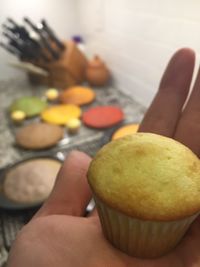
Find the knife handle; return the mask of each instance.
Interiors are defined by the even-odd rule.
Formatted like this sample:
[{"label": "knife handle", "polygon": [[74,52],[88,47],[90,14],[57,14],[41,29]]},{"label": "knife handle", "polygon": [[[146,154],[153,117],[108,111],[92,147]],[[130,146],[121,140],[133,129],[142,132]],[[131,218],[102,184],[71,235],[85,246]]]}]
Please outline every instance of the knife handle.
[{"label": "knife handle", "polygon": [[24,20],[40,37],[43,44],[47,49],[53,58],[54,59],[58,59],[59,57],[59,53],[53,49],[49,43],[37,27],[31,22],[29,18],[25,17]]},{"label": "knife handle", "polygon": [[60,50],[64,50],[66,48],[65,46],[58,38],[52,30],[44,19],[43,18],[41,22],[42,24],[44,29],[52,40],[54,41]]}]

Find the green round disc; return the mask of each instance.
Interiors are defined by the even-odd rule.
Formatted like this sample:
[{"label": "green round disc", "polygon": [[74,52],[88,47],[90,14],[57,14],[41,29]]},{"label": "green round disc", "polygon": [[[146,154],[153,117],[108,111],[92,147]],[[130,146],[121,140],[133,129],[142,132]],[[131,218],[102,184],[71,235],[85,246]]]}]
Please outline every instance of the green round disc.
[{"label": "green round disc", "polygon": [[14,101],[10,107],[10,112],[12,112],[18,110],[25,112],[26,116],[28,117],[32,117],[37,115],[41,113],[47,106],[47,102],[37,97],[23,97]]}]

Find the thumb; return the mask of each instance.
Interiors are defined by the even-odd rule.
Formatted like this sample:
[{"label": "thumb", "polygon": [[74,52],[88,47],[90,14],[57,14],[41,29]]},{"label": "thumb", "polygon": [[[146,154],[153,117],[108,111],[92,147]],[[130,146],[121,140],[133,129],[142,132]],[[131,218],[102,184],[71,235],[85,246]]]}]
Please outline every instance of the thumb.
[{"label": "thumb", "polygon": [[83,215],[88,204],[91,198],[91,192],[87,180],[86,176],[87,172],[91,159],[89,156],[84,153],[78,151],[74,151],[69,154],[59,172],[52,192],[47,200],[33,218],[50,215],[57,214],[63,214],[70,215],[79,216]]}]

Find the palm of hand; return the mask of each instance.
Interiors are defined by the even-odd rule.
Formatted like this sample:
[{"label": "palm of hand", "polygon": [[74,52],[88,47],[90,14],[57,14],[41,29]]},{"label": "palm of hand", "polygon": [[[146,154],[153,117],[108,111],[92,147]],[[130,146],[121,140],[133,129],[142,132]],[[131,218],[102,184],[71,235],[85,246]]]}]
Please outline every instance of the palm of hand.
[{"label": "palm of hand", "polygon": [[[39,218],[34,220],[24,228],[23,233],[19,238],[18,245],[16,243],[16,254],[24,256],[20,258],[18,263],[15,258],[15,266],[35,266],[40,267],[47,266],[52,267],[57,266],[61,267],[70,266],[83,267],[81,266],[94,267],[100,267],[104,266],[109,267],[130,267],[134,266],[141,267],[188,267],[199,266],[200,262],[199,248],[200,246],[200,222],[195,222],[179,246],[171,253],[159,259],[145,260],[130,257],[111,246],[105,239],[102,233],[100,224],[97,216],[86,218],[77,217],[62,215],[51,215]],[[30,259],[35,259],[31,264]]]},{"label": "palm of hand", "polygon": [[[12,267],[35,266],[40,267],[47,266],[52,267],[56,266],[61,267],[67,266],[82,267],[100,267],[104,266],[111,267],[127,267],[131,266],[144,267],[193,267],[200,266],[200,256],[199,252],[200,242],[200,219],[196,220],[180,244],[170,253],[158,259],[139,259],[126,255],[113,247],[107,242],[103,235],[98,217],[95,213],[88,218],[80,217],[92,196],[86,180],[86,174],[90,159],[85,154],[78,152],[74,152],[66,161],[59,173],[55,187],[50,197],[33,219],[22,231],[16,241],[11,251],[8,266]],[[200,143],[197,142],[200,131],[197,122],[199,111],[198,103],[200,98],[199,74],[191,96],[183,112],[182,107],[187,96],[193,71],[194,61],[194,55],[190,50],[184,49],[175,54],[169,64],[161,82],[160,89],[145,117],[140,127],[140,131],[144,131],[157,133],[172,137],[182,142],[191,148],[195,153],[199,154],[200,148]],[[186,126],[190,124],[190,132]]]}]

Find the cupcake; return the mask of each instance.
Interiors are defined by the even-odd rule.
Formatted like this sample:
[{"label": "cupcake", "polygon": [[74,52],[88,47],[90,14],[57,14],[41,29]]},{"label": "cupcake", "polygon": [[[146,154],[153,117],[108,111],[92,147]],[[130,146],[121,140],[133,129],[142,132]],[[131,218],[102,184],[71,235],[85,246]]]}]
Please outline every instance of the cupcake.
[{"label": "cupcake", "polygon": [[191,224],[199,214],[200,210],[200,165],[199,160],[192,151],[180,143],[170,138],[148,133],[136,133],[111,142],[102,148],[97,154],[91,163],[88,173],[88,177],[89,183],[92,189],[104,233],[106,237],[115,247],[132,256],[144,258],[153,258],[161,256],[173,249],[179,242],[186,232]]}]

